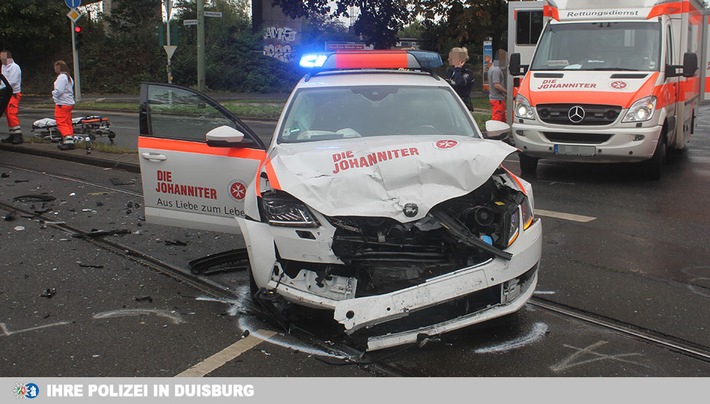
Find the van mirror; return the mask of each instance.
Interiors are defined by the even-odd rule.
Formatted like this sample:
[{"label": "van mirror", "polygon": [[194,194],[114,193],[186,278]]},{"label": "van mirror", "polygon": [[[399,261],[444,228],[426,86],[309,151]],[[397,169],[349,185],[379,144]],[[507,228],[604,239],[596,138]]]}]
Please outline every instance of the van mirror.
[{"label": "van mirror", "polygon": [[519,53],[512,53],[510,57],[508,68],[509,72],[511,76],[518,76],[522,75],[526,72],[522,70],[528,66],[521,66],[521,57]]},{"label": "van mirror", "polygon": [[690,52],[685,52],[683,59],[683,65],[666,65],[666,78],[679,77],[679,76],[688,77],[693,77],[698,69],[698,63],[697,54]]},{"label": "van mirror", "polygon": [[697,54],[692,52],[688,52],[684,54],[683,63],[683,71],[682,75],[685,77],[693,77],[698,69],[698,61]]}]

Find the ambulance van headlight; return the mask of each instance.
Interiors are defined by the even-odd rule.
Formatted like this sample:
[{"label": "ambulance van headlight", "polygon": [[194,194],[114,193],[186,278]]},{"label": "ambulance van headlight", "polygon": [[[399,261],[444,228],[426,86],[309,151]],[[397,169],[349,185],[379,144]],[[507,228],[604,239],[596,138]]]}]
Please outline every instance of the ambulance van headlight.
[{"label": "ambulance van headlight", "polygon": [[285,192],[278,192],[277,191],[264,193],[261,198],[261,212],[268,223],[273,226],[285,226],[290,227],[313,228],[321,226],[315,217],[305,204]]},{"label": "ambulance van headlight", "polygon": [[518,94],[515,99],[514,106],[514,113],[516,118],[529,119],[535,119],[535,113],[533,108],[530,104],[528,100],[524,97]]},{"label": "ambulance van headlight", "polygon": [[638,100],[630,107],[627,113],[622,122],[626,123],[633,122],[642,122],[650,120],[653,116],[656,108],[657,98],[654,96],[649,96]]}]

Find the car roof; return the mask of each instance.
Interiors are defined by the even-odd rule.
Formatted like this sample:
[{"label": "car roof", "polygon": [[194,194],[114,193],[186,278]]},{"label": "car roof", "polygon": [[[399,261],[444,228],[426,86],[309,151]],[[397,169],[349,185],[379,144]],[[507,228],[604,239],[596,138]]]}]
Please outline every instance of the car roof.
[{"label": "car roof", "polygon": [[306,76],[297,84],[296,88],[312,88],[342,86],[370,86],[375,85],[398,86],[428,86],[435,87],[448,86],[448,83],[436,75],[427,72],[403,70],[371,69],[360,69],[356,70],[342,70],[322,72],[315,76]]}]

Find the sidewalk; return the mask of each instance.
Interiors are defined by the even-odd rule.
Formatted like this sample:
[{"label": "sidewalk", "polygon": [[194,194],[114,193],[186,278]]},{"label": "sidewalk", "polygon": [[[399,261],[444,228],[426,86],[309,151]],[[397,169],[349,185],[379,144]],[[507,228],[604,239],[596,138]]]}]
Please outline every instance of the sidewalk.
[{"label": "sidewalk", "polygon": [[108,168],[116,168],[136,173],[140,172],[139,162],[137,153],[108,153],[95,150],[91,150],[91,154],[87,154],[87,150],[80,146],[73,150],[62,151],[57,148],[57,143],[25,143],[18,145],[0,143],[0,150],[29,154],[52,158],[77,162],[85,164]]}]

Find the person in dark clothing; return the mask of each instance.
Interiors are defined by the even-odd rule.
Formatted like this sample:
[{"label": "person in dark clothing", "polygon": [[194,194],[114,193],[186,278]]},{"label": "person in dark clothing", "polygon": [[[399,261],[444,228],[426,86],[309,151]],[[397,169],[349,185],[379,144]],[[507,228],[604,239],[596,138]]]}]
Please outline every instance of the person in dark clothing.
[{"label": "person in dark clothing", "polygon": [[447,69],[446,78],[449,83],[470,111],[474,109],[471,102],[471,92],[474,79],[472,72],[464,65],[469,58],[467,49],[463,47],[456,47],[451,49],[448,59],[450,67]]}]

